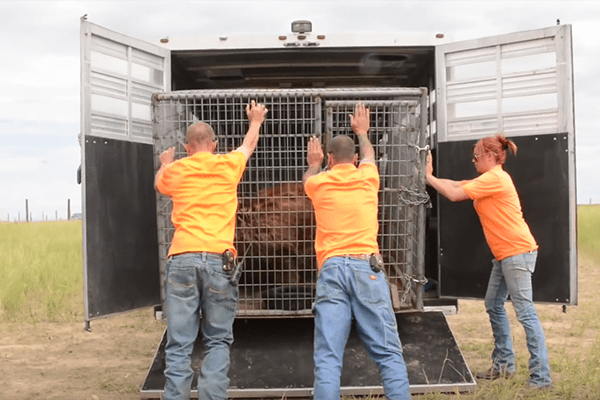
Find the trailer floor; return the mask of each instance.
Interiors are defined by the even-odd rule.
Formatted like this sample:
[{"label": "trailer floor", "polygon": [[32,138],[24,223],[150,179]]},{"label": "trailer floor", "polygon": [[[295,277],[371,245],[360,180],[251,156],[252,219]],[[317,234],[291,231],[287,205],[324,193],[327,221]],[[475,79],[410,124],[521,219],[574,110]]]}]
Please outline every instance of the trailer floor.
[{"label": "trailer floor", "polygon": [[[254,398],[311,397],[313,381],[313,340],[314,320],[310,318],[282,318],[276,319],[236,319],[234,326],[234,343],[231,349],[230,386],[228,397]],[[474,390],[476,384],[442,312],[397,313],[399,333],[403,348],[412,393],[460,391],[464,392]],[[353,326],[345,353],[341,382],[343,395],[372,395],[383,394],[378,368],[366,351]],[[141,389],[141,397],[146,399],[161,398],[164,382],[166,331]],[[204,353],[200,336],[193,349],[192,363],[195,373],[192,389],[192,398],[197,398],[196,378],[201,365]]]}]

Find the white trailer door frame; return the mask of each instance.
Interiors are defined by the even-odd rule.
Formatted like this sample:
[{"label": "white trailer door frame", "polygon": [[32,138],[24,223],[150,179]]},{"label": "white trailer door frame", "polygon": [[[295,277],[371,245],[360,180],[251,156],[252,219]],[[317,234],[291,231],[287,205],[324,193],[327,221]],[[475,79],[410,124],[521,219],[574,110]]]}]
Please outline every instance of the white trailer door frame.
[{"label": "white trailer door frame", "polygon": [[154,173],[152,143],[152,93],[163,91],[170,86],[170,52],[157,46],[119,34],[89,22],[82,16],[80,41],[81,49],[81,170],[83,213],[83,259],[86,325],[92,319],[154,305],[160,303],[159,277],[157,255],[156,230],[156,207],[152,182]]},{"label": "white trailer door frame", "polygon": [[[518,144],[518,157],[509,157],[504,167],[512,176],[521,198],[524,214],[540,247],[534,282],[534,297],[535,301],[577,304],[576,202],[574,105],[571,25],[559,25],[547,28],[436,46],[436,75],[437,121],[436,172],[438,176],[453,179],[470,179],[477,175],[471,163],[471,149],[478,139],[501,132]],[[491,254],[483,240],[479,223],[470,204],[453,204],[438,196],[438,220],[440,291],[441,296],[479,298],[483,296],[489,275]]]}]

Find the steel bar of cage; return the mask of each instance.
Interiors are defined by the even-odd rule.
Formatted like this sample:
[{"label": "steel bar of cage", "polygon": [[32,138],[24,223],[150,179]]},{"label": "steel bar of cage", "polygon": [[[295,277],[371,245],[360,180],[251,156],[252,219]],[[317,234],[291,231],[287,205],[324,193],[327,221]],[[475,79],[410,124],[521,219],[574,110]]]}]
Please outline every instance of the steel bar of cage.
[{"label": "steel bar of cage", "polygon": [[308,89],[226,89],[204,90],[192,90],[160,93],[153,94],[153,101],[158,102],[171,99],[180,100],[186,98],[212,98],[221,99],[235,96],[251,98],[256,97],[263,98],[292,97],[290,96],[304,95],[327,98],[337,97],[341,98],[354,97],[358,100],[363,98],[368,99],[369,96],[376,97],[411,97],[420,98],[427,93],[427,88],[349,88],[319,89],[312,88]]}]

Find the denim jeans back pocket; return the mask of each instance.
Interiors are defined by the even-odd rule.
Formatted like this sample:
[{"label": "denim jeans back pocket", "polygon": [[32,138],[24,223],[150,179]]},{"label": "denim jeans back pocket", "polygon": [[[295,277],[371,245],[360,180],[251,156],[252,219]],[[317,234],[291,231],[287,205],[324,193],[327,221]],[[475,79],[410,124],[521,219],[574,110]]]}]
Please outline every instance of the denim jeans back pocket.
[{"label": "denim jeans back pocket", "polygon": [[223,266],[209,266],[206,271],[203,293],[203,299],[205,303],[204,307],[208,307],[212,311],[212,315],[211,319],[213,323],[217,320],[222,320],[222,322],[226,322],[228,314],[236,311],[237,306],[239,290],[237,286],[231,284],[229,275],[219,270]]},{"label": "denim jeans back pocket", "polygon": [[184,266],[175,264],[172,264],[167,267],[167,284],[166,286],[167,296],[172,295],[182,298],[186,298],[194,295],[195,291],[196,291],[197,279],[195,268],[191,265]]},{"label": "denim jeans back pocket", "polygon": [[218,269],[223,267],[220,266],[216,268],[209,268],[209,277],[210,275],[209,284],[209,289],[212,293],[219,294],[226,294],[231,293],[231,286],[230,276],[224,272]]},{"label": "denim jeans back pocket", "polygon": [[506,268],[516,271],[529,272],[527,273],[533,274],[535,267],[537,255],[537,252],[533,253],[529,253],[519,254],[505,258],[500,262],[503,270]]},{"label": "denim jeans back pocket", "polygon": [[389,287],[383,273],[375,273],[369,269],[361,268],[353,268],[356,296],[361,302],[366,303],[382,305],[387,304],[391,301]]},{"label": "denim jeans back pocket", "polygon": [[339,266],[330,260],[328,259],[319,272],[316,289],[316,297],[315,302],[318,302],[322,300],[335,298],[341,294],[343,290],[340,286],[339,279]]},{"label": "denim jeans back pocket", "polygon": [[517,297],[531,300],[532,296],[532,275],[535,265],[536,254],[526,253],[505,258],[500,263],[503,275],[510,294],[514,304]]}]

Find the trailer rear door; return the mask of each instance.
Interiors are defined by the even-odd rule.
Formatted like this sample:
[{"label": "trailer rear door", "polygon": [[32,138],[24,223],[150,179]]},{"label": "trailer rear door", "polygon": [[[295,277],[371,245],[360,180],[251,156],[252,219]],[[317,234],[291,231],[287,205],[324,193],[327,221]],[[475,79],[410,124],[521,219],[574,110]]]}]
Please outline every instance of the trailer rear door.
[{"label": "trailer rear door", "polygon": [[[533,281],[535,301],[568,304],[577,304],[576,200],[575,181],[575,143],[571,25],[561,25],[550,28],[449,44],[436,47],[437,142],[435,176],[457,180],[474,178],[477,174],[471,162],[471,149],[479,138],[503,132],[518,145],[518,157],[509,157],[504,167],[512,177],[521,199],[523,213],[539,245],[538,259]],[[452,203],[438,196],[437,202],[439,246],[438,262],[441,296],[480,298],[484,297],[490,272],[492,256],[484,239],[481,227],[471,202]]]},{"label": "trailer rear door", "polygon": [[170,56],[168,51],[151,44],[121,35],[86,21],[84,16],[81,21],[81,167],[83,214],[83,253],[86,326],[92,319],[154,305],[160,303],[160,291],[156,226],[156,201],[153,185],[154,171],[152,137],[151,94],[169,87]]}]

